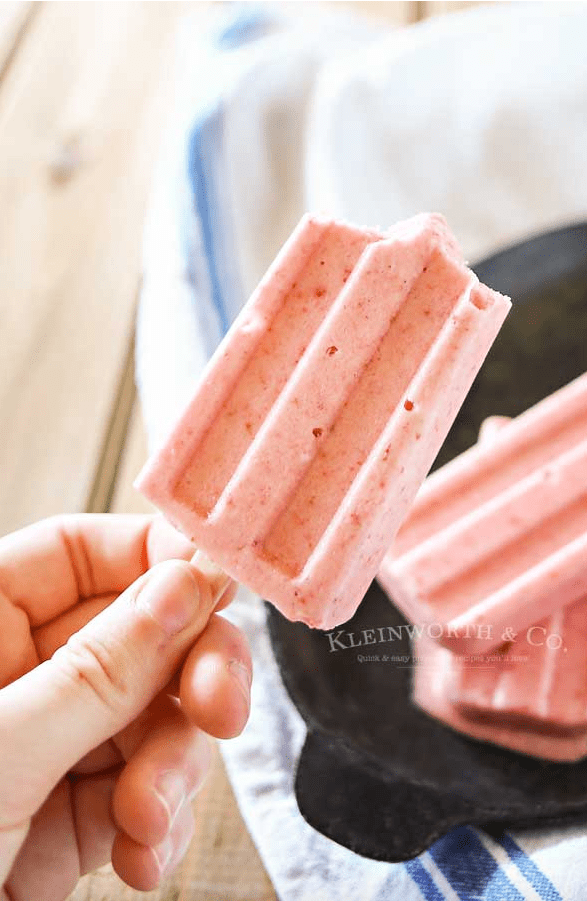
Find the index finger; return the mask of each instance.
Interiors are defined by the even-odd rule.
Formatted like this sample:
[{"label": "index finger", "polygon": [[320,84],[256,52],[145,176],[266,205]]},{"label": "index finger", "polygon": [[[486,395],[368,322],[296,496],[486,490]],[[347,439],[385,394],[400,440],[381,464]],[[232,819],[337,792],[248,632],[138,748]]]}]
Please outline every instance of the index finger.
[{"label": "index finger", "polygon": [[156,562],[173,557],[189,560],[195,551],[193,545],[158,515],[74,514],[48,518],[0,539],[0,597],[25,611],[33,628],[46,623],[73,606],[81,599],[120,593]]}]

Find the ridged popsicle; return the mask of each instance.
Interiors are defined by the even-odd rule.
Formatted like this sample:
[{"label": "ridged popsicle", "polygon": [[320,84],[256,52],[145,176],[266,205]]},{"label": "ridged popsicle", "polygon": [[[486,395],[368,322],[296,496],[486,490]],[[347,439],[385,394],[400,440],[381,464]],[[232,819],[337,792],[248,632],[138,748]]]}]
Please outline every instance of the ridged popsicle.
[{"label": "ridged popsicle", "polygon": [[395,226],[384,234],[313,216],[304,217],[222,342],[195,390],[194,396],[166,443],[145,466],[136,486],[221,568],[276,605],[285,616],[321,628],[332,628],[352,616],[377,570],[386,549],[428,471],[510,307],[508,299],[480,284],[464,263],[457,244],[441,216],[425,213]]},{"label": "ridged popsicle", "polygon": [[[445,718],[449,712],[452,725],[479,737],[486,736],[508,747],[552,759],[575,759],[587,753],[587,599],[581,599],[521,633],[515,640],[478,660],[464,659],[448,652],[441,658],[435,657],[438,667],[442,667],[444,690],[447,694],[442,711]],[[483,423],[478,442],[491,441],[509,420],[493,417]],[[433,707],[439,703],[439,694],[427,698],[425,683],[417,676],[420,703]],[[428,653],[436,654],[429,646]]]},{"label": "ridged popsicle", "polygon": [[414,653],[417,660],[413,678],[413,698],[416,704],[429,714],[459,732],[476,739],[502,746],[517,752],[554,761],[576,761],[587,755],[587,728],[556,728],[526,719],[510,721],[496,711],[476,712],[472,711],[468,713],[453,702],[456,655],[425,636],[414,642]]},{"label": "ridged popsicle", "polygon": [[509,634],[517,633],[587,595],[587,373],[508,423],[491,442],[479,443],[428,477],[382,565],[377,579],[412,622],[436,627],[435,638],[447,647],[464,654],[483,653],[502,644]]}]

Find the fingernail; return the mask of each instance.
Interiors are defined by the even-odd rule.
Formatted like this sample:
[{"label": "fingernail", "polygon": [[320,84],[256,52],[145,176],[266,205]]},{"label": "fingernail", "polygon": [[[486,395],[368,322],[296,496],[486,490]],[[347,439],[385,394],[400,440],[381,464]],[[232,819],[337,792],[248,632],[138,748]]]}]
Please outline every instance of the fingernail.
[{"label": "fingernail", "polygon": [[250,706],[250,695],[251,681],[248,668],[240,661],[235,658],[228,663],[228,669],[237,682],[244,696],[248,706]]},{"label": "fingernail", "polygon": [[137,604],[148,612],[167,634],[172,637],[184,629],[197,612],[199,595],[196,581],[190,570],[189,565],[177,560],[170,560],[159,564],[148,574],[146,582],[137,595]]},{"label": "fingernail", "polygon": [[187,799],[187,789],[186,782],[182,774],[174,770],[170,770],[162,773],[156,781],[154,791],[167,813],[168,819],[168,830],[171,828],[180,809]]}]

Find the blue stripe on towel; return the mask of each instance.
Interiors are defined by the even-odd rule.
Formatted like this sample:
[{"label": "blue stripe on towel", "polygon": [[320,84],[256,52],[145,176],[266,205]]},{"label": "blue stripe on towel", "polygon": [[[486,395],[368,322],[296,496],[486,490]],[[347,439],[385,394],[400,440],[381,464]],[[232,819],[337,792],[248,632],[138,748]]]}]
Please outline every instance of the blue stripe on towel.
[{"label": "blue stripe on towel", "polygon": [[229,50],[240,46],[263,35],[271,23],[265,10],[247,2],[238,4],[236,10],[232,9],[227,23],[220,28],[217,34],[215,42],[219,48]]},{"label": "blue stripe on towel", "polygon": [[491,833],[491,838],[505,850],[527,881],[544,901],[563,901],[562,897],[554,885],[525,852],[506,832],[497,834]]},{"label": "blue stripe on towel", "polygon": [[227,313],[220,283],[217,255],[217,237],[214,219],[218,212],[218,204],[214,188],[214,179],[212,170],[219,153],[222,129],[222,116],[220,104],[205,114],[195,123],[189,136],[188,157],[188,171],[194,198],[195,210],[199,220],[204,252],[207,262],[213,302],[224,335],[230,326],[230,318]]},{"label": "blue stripe on towel", "polygon": [[[230,198],[226,195],[227,177],[223,161],[223,135],[225,112],[222,96],[217,96],[197,117],[190,130],[187,149],[188,174],[193,200],[193,211],[197,220],[198,242],[201,242],[201,254],[205,260],[214,315],[217,321],[221,336],[227,332],[235,315],[243,301],[240,274],[237,270],[230,212]],[[239,4],[231,13],[228,21],[215,37],[215,44],[222,53],[261,36],[270,26],[272,21],[264,10],[251,4]],[[210,333],[210,322],[206,322],[205,332]]]},{"label": "blue stripe on towel", "polygon": [[445,897],[435,884],[430,874],[425,868],[419,859],[416,858],[405,863],[405,867],[408,873],[417,886],[425,900],[426,901],[444,901]]},{"label": "blue stripe on towel", "polygon": [[524,901],[523,897],[500,867],[498,862],[486,849],[473,829],[469,827],[459,827],[454,829],[432,846],[429,853],[437,866],[462,901]]}]

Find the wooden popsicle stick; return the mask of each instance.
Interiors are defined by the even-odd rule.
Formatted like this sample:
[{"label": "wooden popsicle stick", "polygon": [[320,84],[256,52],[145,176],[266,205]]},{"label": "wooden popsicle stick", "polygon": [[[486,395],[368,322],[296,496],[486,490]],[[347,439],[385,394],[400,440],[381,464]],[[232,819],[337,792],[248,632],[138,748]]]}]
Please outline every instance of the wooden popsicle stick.
[{"label": "wooden popsicle stick", "polygon": [[211,589],[214,605],[218,602],[224,593],[234,580],[227,574],[200,550],[198,550],[191,559],[191,564],[199,570],[209,584]]}]

